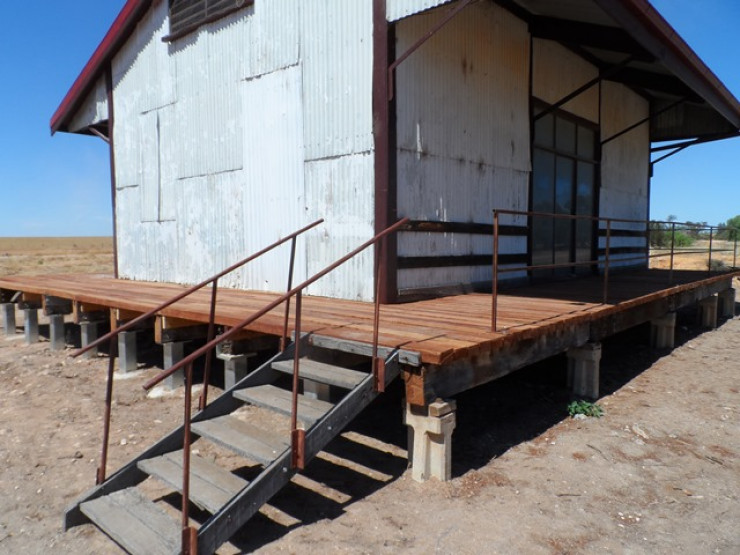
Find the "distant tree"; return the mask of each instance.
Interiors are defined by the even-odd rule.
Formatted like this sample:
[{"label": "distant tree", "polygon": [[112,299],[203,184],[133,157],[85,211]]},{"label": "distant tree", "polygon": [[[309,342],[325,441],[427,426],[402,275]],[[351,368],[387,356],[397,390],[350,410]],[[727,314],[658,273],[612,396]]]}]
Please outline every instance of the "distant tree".
[{"label": "distant tree", "polygon": [[740,215],[736,215],[725,222],[724,227],[728,228],[725,233],[725,239],[730,240],[740,239]]}]

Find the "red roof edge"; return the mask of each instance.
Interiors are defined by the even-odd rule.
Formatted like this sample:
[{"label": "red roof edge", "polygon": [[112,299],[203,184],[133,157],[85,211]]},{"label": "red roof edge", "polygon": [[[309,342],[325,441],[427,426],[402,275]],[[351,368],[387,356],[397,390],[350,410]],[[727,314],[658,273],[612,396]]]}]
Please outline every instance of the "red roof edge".
[{"label": "red roof edge", "polygon": [[127,0],[126,3],[101,42],[67,93],[51,119],[50,126],[52,134],[58,131],[67,131],[67,125],[101,75],[105,71],[113,57],[122,45],[129,37],[152,4],[153,0]]}]

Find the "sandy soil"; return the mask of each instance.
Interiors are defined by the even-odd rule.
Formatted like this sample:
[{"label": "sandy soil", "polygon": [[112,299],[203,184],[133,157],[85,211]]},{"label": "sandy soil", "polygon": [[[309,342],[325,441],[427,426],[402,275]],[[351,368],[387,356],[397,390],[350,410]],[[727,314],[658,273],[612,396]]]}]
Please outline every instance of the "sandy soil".
[{"label": "sandy soil", "polygon": [[[647,331],[642,327],[614,337],[604,344],[601,382],[604,417],[577,421],[567,417],[564,359],[556,357],[458,397],[458,426],[454,436],[453,481],[414,483],[405,464],[405,430],[401,425],[402,389],[398,383],[307,468],[306,475],[271,500],[271,507],[248,523],[220,552],[461,553],[740,553],[740,533],[740,317],[726,322],[716,331],[700,333],[691,311],[681,314],[677,348],[671,353],[654,351],[646,345]],[[0,340],[0,381],[5,387],[0,409],[0,553],[118,553],[120,549],[90,524],[62,532],[63,509],[93,484],[99,451],[106,357],[84,362],[68,358],[69,352],[50,352],[47,340],[26,347],[21,336]],[[182,392],[147,397],[140,385],[159,371],[160,354],[153,348],[140,371],[116,379],[109,469],[115,469],[175,426],[181,418]],[[166,496],[161,503],[179,503],[177,496]]]}]

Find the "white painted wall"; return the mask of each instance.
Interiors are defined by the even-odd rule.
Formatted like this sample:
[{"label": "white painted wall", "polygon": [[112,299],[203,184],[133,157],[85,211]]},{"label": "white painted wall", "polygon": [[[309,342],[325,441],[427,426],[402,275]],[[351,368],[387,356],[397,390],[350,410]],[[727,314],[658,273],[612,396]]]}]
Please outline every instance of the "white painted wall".
[{"label": "white painted wall", "polygon": [[[569,94],[598,76],[598,69],[594,66],[553,40],[533,39],[533,53],[532,92],[533,96],[542,100],[549,104],[555,104]],[[599,122],[599,85],[595,85],[561,107],[561,109],[595,123]]]},{"label": "white painted wall", "polygon": [[97,81],[80,108],[71,120],[69,124],[69,132],[79,132],[83,131],[88,127],[108,120],[107,94],[105,82],[105,77],[101,77]]},{"label": "white painted wall", "polygon": [[[602,150],[601,172],[600,215],[605,217],[644,220],[649,218],[649,167],[650,147],[649,126],[647,122],[640,126],[605,144]],[[646,100],[622,84],[606,81],[602,85],[601,140],[606,139],[649,116],[649,104]],[[616,247],[645,247],[645,239],[637,237],[614,237],[609,245]],[[646,226],[638,223],[616,222],[612,225],[621,229],[638,230],[643,231]],[[636,255],[623,254],[613,258],[628,258]],[[627,265],[642,265],[642,261],[633,261]],[[600,242],[604,247],[604,238]]]},{"label": "white painted wall", "polygon": [[[529,165],[529,39],[526,24],[492,2],[470,5],[397,68],[398,206],[399,215],[422,220],[491,223],[493,208],[527,210]],[[398,245],[399,256],[492,254],[491,237],[462,234],[400,233]],[[399,271],[399,288],[406,289],[446,286],[491,280],[491,268],[484,266]],[[396,29],[398,53],[402,53],[447,12],[444,7],[429,13],[413,16],[399,22]],[[510,238],[502,242],[502,252],[526,252],[526,240]],[[510,217],[505,223],[514,223]]]}]

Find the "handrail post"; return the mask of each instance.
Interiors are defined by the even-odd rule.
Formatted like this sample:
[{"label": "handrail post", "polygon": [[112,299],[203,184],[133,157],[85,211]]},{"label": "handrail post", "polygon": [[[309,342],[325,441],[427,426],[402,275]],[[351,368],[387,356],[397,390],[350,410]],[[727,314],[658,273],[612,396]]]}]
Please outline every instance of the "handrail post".
[{"label": "handrail post", "polygon": [[300,363],[300,355],[299,351],[301,328],[302,306],[302,289],[296,293],[295,320],[295,340],[293,368],[292,398],[291,419],[291,464],[292,468],[304,469],[305,464],[305,430],[298,428],[298,394]]},{"label": "handrail post", "polygon": [[[290,307],[290,296],[286,299],[283,332],[280,342],[280,351],[283,352],[287,346],[288,326]],[[291,244],[291,252],[289,266],[289,270],[287,287],[286,291],[290,291],[292,288],[292,284],[294,271],[294,267],[296,247],[296,238],[294,237]]]},{"label": "handrail post", "polygon": [[[212,350],[209,350],[206,354],[203,382],[203,387],[199,401],[199,410],[203,410],[207,407],[208,387],[210,382],[210,378],[212,363]],[[207,337],[207,342],[212,341],[215,335],[215,315],[218,286],[218,277],[213,282],[212,286],[210,310]]]},{"label": "handrail post", "polygon": [[606,219],[607,228],[605,250],[604,280],[603,293],[603,304],[608,304],[609,275],[610,255],[611,225],[611,217]]},{"label": "handrail post", "polygon": [[708,274],[711,274],[712,268],[712,264],[713,242],[713,235],[714,227],[710,226],[709,248],[708,257]]},{"label": "handrail post", "polygon": [[499,212],[494,209],[493,216],[493,240],[492,275],[492,306],[491,323],[492,332],[497,332],[497,306],[498,284],[498,262],[499,240]]},{"label": "handrail post", "polygon": [[738,235],[739,231],[735,231],[734,233],[734,237],[733,258],[733,269],[737,268],[737,251]]},{"label": "handrail post", "polygon": [[675,248],[675,237],[676,223],[672,221],[671,242],[670,258],[669,275],[669,285],[673,283],[674,256]]},{"label": "handrail post", "polygon": [[117,344],[112,338],[109,342],[109,355],[106,388],[103,439],[102,444],[100,465],[97,470],[96,483],[98,485],[102,484],[106,478],[107,456],[108,452],[110,431],[110,424],[112,408],[113,377],[115,364],[115,360],[117,356]]},{"label": "handrail post", "polygon": [[[184,423],[183,428],[183,454],[182,473],[183,471],[181,512],[182,518],[181,522],[182,536],[182,552],[185,554],[197,553],[197,535],[193,534],[194,530],[189,525],[189,506],[190,498],[189,494],[190,484],[190,462],[191,440],[191,419],[192,403],[193,363],[186,364],[185,373]],[[196,543],[193,546],[193,541],[194,535]]]},{"label": "handrail post", "polygon": [[380,304],[380,290],[382,281],[385,275],[383,261],[386,242],[384,237],[377,245],[378,252],[376,253],[375,276],[374,320],[373,327],[372,371],[374,382],[374,390],[382,393],[385,389],[385,374],[384,361],[380,361],[378,354],[379,344]]}]

